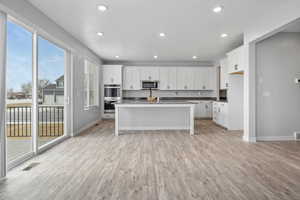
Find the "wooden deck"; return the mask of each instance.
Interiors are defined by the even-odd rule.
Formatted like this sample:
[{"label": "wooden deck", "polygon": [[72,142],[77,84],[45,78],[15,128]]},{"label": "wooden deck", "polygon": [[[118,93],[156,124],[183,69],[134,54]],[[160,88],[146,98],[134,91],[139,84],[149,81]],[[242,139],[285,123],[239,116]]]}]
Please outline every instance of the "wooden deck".
[{"label": "wooden deck", "polygon": [[[277,200],[300,199],[300,142],[270,142],[251,144],[243,142],[241,133],[228,132],[216,126],[210,121],[196,121],[196,136],[190,136],[188,132],[174,131],[157,131],[131,132],[118,137],[114,137],[114,125],[112,121],[106,121],[78,137],[72,138],[62,143],[34,159],[15,169],[8,174],[7,180],[3,181],[0,186],[0,199],[13,200],[40,200],[111,200],[178,200],[208,199],[231,200],[263,200],[268,199]],[[32,162],[41,163],[29,171],[20,170]]]}]

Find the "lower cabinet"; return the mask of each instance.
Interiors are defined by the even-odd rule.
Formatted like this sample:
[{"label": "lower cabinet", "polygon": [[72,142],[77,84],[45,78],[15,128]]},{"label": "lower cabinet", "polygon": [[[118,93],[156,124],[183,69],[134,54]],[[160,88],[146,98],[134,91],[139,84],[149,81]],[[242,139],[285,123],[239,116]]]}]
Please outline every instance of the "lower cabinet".
[{"label": "lower cabinet", "polygon": [[213,102],[213,121],[217,124],[224,127],[224,128],[228,128],[228,103],[224,102]]},{"label": "lower cabinet", "polygon": [[196,105],[195,106],[195,118],[212,118],[212,102],[210,101],[195,101]]}]

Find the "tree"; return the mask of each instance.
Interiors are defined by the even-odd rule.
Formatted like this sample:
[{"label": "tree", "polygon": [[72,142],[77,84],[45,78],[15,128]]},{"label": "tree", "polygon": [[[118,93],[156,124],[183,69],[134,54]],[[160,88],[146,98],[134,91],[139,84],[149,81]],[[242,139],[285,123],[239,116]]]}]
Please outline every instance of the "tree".
[{"label": "tree", "polygon": [[30,82],[26,83],[25,83],[21,85],[21,91],[27,95],[31,95],[32,91],[32,83]]},{"label": "tree", "polygon": [[[32,83],[30,82],[26,83],[25,83],[21,85],[21,89],[23,93],[24,92],[26,95],[27,97],[27,95],[31,95],[32,91]],[[43,88],[47,86],[50,82],[49,80],[41,79],[40,81],[39,79],[38,88],[38,92],[39,96],[41,95],[42,91]]]},{"label": "tree", "polygon": [[9,99],[13,99],[13,95],[12,97],[14,91],[13,88],[11,88],[7,90],[7,98]]}]

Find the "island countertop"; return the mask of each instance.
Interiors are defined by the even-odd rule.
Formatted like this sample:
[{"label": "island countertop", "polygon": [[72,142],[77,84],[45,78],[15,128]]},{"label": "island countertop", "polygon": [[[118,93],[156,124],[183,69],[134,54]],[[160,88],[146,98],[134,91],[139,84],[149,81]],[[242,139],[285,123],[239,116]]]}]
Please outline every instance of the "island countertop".
[{"label": "island countertop", "polygon": [[190,105],[196,104],[198,103],[190,101],[176,100],[162,100],[158,102],[149,102],[145,100],[123,100],[119,102],[116,102],[115,104],[116,106],[123,105],[155,105]]}]

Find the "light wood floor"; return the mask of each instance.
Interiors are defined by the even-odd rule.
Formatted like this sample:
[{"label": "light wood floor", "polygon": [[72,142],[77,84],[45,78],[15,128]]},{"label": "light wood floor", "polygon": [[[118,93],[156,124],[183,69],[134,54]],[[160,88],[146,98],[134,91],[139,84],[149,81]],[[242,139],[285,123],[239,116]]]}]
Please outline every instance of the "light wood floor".
[{"label": "light wood floor", "polygon": [[[114,125],[112,121],[106,121],[99,126],[94,128],[81,136],[69,139],[45,153],[10,172],[6,180],[0,184],[0,199],[9,200],[13,199],[20,200],[103,200],[117,199],[124,200],[180,200],[199,199],[242,200],[248,199],[259,200],[270,199],[275,200],[300,199],[300,142],[274,142],[250,144],[243,142],[241,133],[233,133],[216,126],[210,121],[196,121],[196,136],[190,136],[187,132],[173,131],[165,131],[161,132],[149,131],[142,133],[132,133],[117,137],[113,136]],[[20,169],[33,162],[41,162],[38,166],[27,172]]]}]

